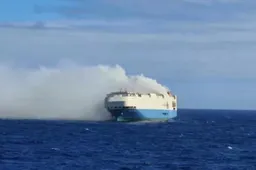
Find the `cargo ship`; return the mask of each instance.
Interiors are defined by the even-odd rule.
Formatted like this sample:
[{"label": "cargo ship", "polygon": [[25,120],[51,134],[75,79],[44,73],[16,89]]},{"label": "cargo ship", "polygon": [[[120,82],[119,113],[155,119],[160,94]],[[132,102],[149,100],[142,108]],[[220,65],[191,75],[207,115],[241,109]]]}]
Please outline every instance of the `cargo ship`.
[{"label": "cargo ship", "polygon": [[143,93],[123,91],[112,92],[106,95],[105,100],[105,107],[111,115],[114,121],[150,121],[154,120],[159,121],[167,121],[177,116],[177,96],[172,94],[169,90],[164,93]]}]

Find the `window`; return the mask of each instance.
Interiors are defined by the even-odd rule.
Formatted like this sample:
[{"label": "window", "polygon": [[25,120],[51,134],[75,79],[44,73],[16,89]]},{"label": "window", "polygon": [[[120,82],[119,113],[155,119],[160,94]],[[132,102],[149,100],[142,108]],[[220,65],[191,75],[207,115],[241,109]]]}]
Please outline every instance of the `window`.
[{"label": "window", "polygon": [[172,107],[176,107],[176,104],[173,100],[172,105]]}]

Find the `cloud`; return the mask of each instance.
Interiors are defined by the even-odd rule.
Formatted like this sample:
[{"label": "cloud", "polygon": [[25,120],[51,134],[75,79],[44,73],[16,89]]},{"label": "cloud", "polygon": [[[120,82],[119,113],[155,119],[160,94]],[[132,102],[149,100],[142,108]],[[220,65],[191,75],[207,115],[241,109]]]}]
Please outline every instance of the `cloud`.
[{"label": "cloud", "polygon": [[222,33],[226,34],[230,32],[233,33],[246,33],[244,32],[253,33],[256,29],[255,17],[246,15],[235,21],[222,22],[222,21],[211,22],[187,21],[169,21],[146,19],[134,19],[122,20],[86,19],[82,19],[70,20],[70,19],[51,21],[25,22],[4,22],[0,23],[0,27],[13,28],[22,28],[45,29],[54,29],[87,31],[100,32],[111,32],[116,34],[119,33],[154,34],[180,34],[199,35],[222,34]]},{"label": "cloud", "polygon": [[131,0],[127,1],[123,0],[107,0],[95,1],[79,0],[73,1],[67,0],[64,4],[59,2],[59,5],[51,6],[47,6],[41,7],[41,11],[47,12],[51,12],[61,14],[66,17],[76,18],[93,19],[99,18],[104,19],[132,19],[136,18],[143,19],[169,20],[176,21],[205,21],[205,22],[222,20],[225,21],[236,19],[236,18],[245,13],[254,12],[253,6],[256,5],[256,2],[252,0],[240,1],[242,0],[214,0],[216,1],[208,0],[171,0],[173,1],[165,0],[158,1],[150,0]]},{"label": "cloud", "polygon": [[[127,68],[133,67],[133,73],[138,72],[142,72],[151,76],[165,78],[169,76],[175,80],[198,79],[204,77],[209,77],[230,78],[234,79],[241,78],[254,79],[254,58],[253,54],[256,35],[253,21],[242,26],[238,24],[208,23],[199,26],[195,23],[182,23],[162,22],[161,25],[152,26],[147,33],[140,32],[144,28],[148,28],[150,21],[136,21],[119,22],[117,21],[108,23],[100,20],[82,21],[66,21],[59,22],[46,22],[36,29],[25,29],[35,25],[34,23],[23,23],[22,27],[16,23],[12,23],[12,28],[0,28],[1,61],[13,60],[19,63],[30,65],[43,64],[56,64],[60,59],[67,58],[71,58],[76,62],[81,62],[85,64],[114,64],[118,63]],[[148,66],[157,63],[156,69],[153,73]],[[133,29],[125,29],[120,33],[115,31],[124,27],[128,27]],[[169,31],[160,31],[165,27],[169,27]],[[165,72],[166,68],[171,71],[166,76]],[[241,69],[241,64],[246,66]],[[91,29],[98,26],[98,29]],[[15,50],[12,49],[15,45]]]}]

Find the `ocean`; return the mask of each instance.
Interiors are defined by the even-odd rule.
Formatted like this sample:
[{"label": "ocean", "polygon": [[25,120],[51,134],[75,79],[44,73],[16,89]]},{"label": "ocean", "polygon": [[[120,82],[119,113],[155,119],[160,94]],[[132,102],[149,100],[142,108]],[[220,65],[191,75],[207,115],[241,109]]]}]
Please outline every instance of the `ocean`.
[{"label": "ocean", "polygon": [[0,170],[7,170],[102,170],[173,170],[179,169],[212,170],[256,170],[256,111],[205,110],[190,110],[182,109],[178,111],[178,117],[174,120],[166,123],[154,122],[143,122],[129,123],[107,122],[69,121],[24,120],[0,120]]}]

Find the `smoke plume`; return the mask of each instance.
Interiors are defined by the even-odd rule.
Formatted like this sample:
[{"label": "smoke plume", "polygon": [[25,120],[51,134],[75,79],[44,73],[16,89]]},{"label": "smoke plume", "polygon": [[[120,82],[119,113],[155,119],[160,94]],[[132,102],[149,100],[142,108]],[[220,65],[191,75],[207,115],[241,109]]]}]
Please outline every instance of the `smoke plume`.
[{"label": "smoke plume", "polygon": [[103,101],[106,94],[110,92],[122,89],[133,90],[140,92],[161,92],[166,91],[166,88],[155,81],[142,75],[131,76],[127,76],[125,70],[119,66],[112,67],[106,66],[98,66],[84,67],[76,65],[61,65],[54,68],[41,67],[40,69],[23,69],[4,66],[0,66],[0,118],[51,119],[61,119],[92,120],[98,121],[110,119],[109,114],[105,109]]}]

